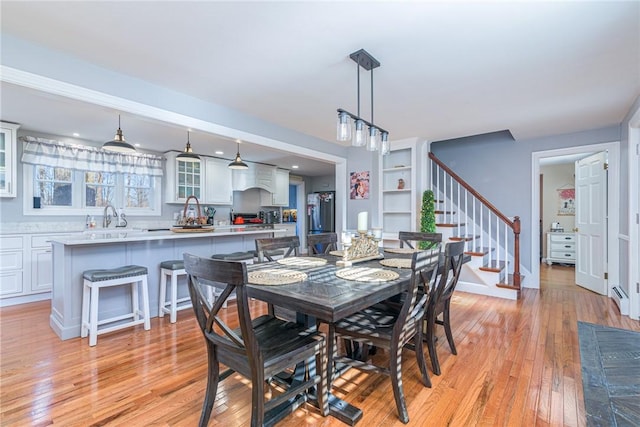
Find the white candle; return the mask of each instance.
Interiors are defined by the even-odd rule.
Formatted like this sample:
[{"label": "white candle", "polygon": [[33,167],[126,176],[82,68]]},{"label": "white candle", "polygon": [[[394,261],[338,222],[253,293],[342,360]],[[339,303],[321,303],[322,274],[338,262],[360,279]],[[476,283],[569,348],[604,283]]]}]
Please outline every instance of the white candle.
[{"label": "white candle", "polygon": [[357,230],[360,232],[366,232],[368,229],[368,212],[360,212],[359,214],[358,212]]},{"label": "white candle", "polygon": [[342,243],[345,244],[350,245],[352,242],[352,238],[350,233],[346,232],[342,232]]}]

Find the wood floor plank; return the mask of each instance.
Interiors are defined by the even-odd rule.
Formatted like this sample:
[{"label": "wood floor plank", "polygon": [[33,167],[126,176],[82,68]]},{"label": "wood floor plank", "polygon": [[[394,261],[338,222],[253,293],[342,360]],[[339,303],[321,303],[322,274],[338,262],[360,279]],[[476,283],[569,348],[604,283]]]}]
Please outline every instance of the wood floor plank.
[{"label": "wood floor plank", "polygon": [[[561,425],[582,427],[586,425],[576,322],[581,321],[640,331],[639,323],[622,316],[612,301],[575,285],[573,267],[541,265],[541,290],[524,289],[520,301],[510,301],[457,292],[452,299],[452,324],[458,355],[451,355],[443,330],[439,326],[437,348],[443,375],[431,375],[432,389],[422,386],[414,354],[408,350],[403,353],[403,380],[411,425],[487,425],[532,426]],[[202,336],[190,311],[179,312],[177,324],[170,324],[167,319],[153,319],[151,332],[138,327],[101,335],[97,347],[89,348],[86,339],[59,340],[48,326],[51,303],[46,301],[0,309],[0,426],[78,425],[129,426],[133,425],[192,426],[198,424],[206,380],[206,352]],[[360,426],[400,426],[388,377],[351,370],[334,382],[334,393],[365,411]],[[233,375],[220,384],[210,426],[247,426],[250,416],[250,382],[237,375]],[[278,424],[285,427],[345,425],[332,417],[324,418],[314,409],[305,405]],[[263,314],[265,306],[254,300],[251,311]],[[229,325],[235,326],[231,318],[235,309],[232,303],[227,310]]]}]

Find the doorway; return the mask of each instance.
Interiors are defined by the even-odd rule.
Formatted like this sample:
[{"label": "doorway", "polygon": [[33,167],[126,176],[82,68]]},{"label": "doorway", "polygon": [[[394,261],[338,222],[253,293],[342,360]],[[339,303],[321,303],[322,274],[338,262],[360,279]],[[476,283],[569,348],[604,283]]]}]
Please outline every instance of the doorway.
[{"label": "doorway", "polygon": [[[542,252],[541,234],[552,225],[542,223],[541,202],[541,194],[542,186],[547,184],[541,183],[540,176],[541,164],[552,162],[552,158],[559,163],[566,162],[572,163],[577,159],[585,157],[594,152],[607,151],[609,155],[609,176],[607,198],[607,210],[611,212],[611,206],[618,206],[620,180],[619,173],[619,142],[605,143],[536,152],[532,152],[532,205],[531,247],[532,287],[539,287],[540,279],[540,254],[546,255]],[[606,252],[610,261],[608,267],[608,283],[617,283],[619,267],[619,248],[617,243],[618,217],[613,214],[608,220],[607,231]]]}]

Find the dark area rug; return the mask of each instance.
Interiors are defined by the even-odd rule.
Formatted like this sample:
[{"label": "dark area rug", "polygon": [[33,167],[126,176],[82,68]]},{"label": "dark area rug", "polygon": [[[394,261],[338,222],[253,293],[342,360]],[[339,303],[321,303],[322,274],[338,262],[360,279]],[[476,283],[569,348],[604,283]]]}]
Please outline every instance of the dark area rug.
[{"label": "dark area rug", "polygon": [[640,426],[640,332],[608,327],[578,321],[578,330],[580,350],[582,379],[587,420],[587,426]]}]

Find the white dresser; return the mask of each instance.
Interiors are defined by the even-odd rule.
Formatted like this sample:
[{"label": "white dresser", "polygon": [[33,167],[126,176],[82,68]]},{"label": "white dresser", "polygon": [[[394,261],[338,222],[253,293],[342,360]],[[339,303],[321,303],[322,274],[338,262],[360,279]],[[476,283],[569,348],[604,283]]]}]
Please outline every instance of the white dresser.
[{"label": "white dresser", "polygon": [[573,233],[557,232],[547,232],[547,251],[546,262],[549,266],[554,262],[570,264],[575,264],[576,256],[576,249],[575,234]]}]

